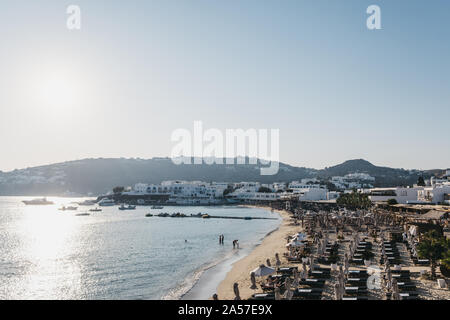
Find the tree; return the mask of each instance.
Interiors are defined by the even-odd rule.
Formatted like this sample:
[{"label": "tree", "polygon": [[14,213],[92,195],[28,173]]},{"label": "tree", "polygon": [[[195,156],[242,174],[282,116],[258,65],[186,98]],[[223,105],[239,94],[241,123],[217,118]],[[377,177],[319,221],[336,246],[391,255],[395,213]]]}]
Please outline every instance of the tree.
[{"label": "tree", "polygon": [[425,182],[423,176],[421,176],[418,178],[417,185],[420,186],[425,186]]},{"label": "tree", "polygon": [[263,186],[258,189],[258,193],[271,193],[272,191],[271,189]]},{"label": "tree", "polygon": [[341,194],[337,200],[337,204],[340,205],[355,209],[358,208],[366,209],[371,207],[372,206],[372,202],[371,201],[366,194],[359,193],[355,191],[351,192],[353,193],[349,193]]},{"label": "tree", "polygon": [[442,274],[447,277],[450,277],[450,245],[447,249],[447,251],[443,254],[443,258],[441,260],[441,264],[440,269]]},{"label": "tree", "polygon": [[125,188],[122,186],[117,186],[113,188],[113,193],[115,194],[119,194],[123,192],[124,192]]},{"label": "tree", "polygon": [[392,198],[393,199],[388,199],[387,202],[388,205],[394,205],[398,204],[397,200]]},{"label": "tree", "polygon": [[430,260],[431,266],[431,275],[434,280],[436,277],[436,267],[439,260],[442,259],[447,252],[449,247],[449,242],[441,235],[435,230],[433,230],[426,233],[420,241],[417,247],[419,257]]},{"label": "tree", "polygon": [[234,190],[232,189],[234,188],[228,187],[223,191],[223,195],[224,197],[229,194],[233,192]]}]

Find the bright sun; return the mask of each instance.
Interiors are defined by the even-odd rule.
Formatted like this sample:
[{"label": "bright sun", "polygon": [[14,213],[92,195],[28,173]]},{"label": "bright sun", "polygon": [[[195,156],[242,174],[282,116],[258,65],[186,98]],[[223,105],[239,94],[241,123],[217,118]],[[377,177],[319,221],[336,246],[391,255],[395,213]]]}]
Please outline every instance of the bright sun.
[{"label": "bright sun", "polygon": [[53,114],[60,112],[74,111],[76,108],[80,107],[86,93],[86,84],[78,68],[73,67],[69,65],[59,64],[42,64],[30,73],[29,81],[32,91],[30,92],[33,106],[37,107],[40,112],[50,112]]},{"label": "bright sun", "polygon": [[52,109],[57,108],[65,108],[73,106],[79,99],[81,93],[80,80],[74,72],[70,72],[67,70],[61,70],[63,71],[52,72],[43,76],[39,85],[39,94],[41,102]]}]

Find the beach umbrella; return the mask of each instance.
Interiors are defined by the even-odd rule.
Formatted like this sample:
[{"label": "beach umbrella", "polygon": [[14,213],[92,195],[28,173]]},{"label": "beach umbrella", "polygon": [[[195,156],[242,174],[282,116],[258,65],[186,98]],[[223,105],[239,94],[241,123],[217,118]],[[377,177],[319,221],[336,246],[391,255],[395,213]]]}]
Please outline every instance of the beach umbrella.
[{"label": "beach umbrella", "polygon": [[293,295],[293,291],[291,289],[291,280],[290,278],[286,278],[285,283],[285,291],[284,298],[287,300],[291,300]]},{"label": "beach umbrella", "polygon": [[390,290],[392,286],[392,281],[393,281],[391,272],[390,268],[387,269],[387,273],[386,286],[388,290]]},{"label": "beach umbrella", "polygon": [[256,283],[256,279],[255,274],[253,271],[250,276],[251,281],[251,285],[252,284],[250,288],[254,290],[255,289],[257,289]]},{"label": "beach umbrella", "polygon": [[302,241],[306,239],[306,235],[303,233],[299,233],[301,232],[297,233],[295,236],[294,234],[294,238],[298,240],[298,241]]},{"label": "beach umbrella", "polygon": [[281,300],[280,290],[277,286],[274,291],[275,296],[275,300]]},{"label": "beach umbrella", "polygon": [[347,256],[344,262],[344,274],[347,275],[348,273],[349,267],[349,263],[348,258]]},{"label": "beach umbrella", "polygon": [[281,262],[279,258],[279,254],[277,252],[275,255],[276,261],[276,265],[277,267],[281,265]]},{"label": "beach umbrella", "polygon": [[285,246],[290,247],[299,247],[304,246],[304,243],[297,240],[294,240],[290,242]]},{"label": "beach umbrella", "polygon": [[260,277],[267,276],[272,274],[275,273],[275,269],[268,267],[267,267],[263,264],[262,264],[251,272],[255,274],[255,276]]},{"label": "beach umbrella", "polygon": [[398,284],[396,279],[393,279],[392,282],[392,296],[393,300],[400,300],[400,296],[399,291]]},{"label": "beach umbrella", "polygon": [[293,275],[294,277],[292,285],[294,288],[298,287],[299,281],[299,275],[298,270],[299,269],[295,268],[293,270]]},{"label": "beach umbrella", "polygon": [[235,296],[234,300],[241,300],[238,286],[238,283],[234,283],[233,288],[233,289]]},{"label": "beach umbrella", "polygon": [[341,292],[340,285],[339,283],[335,283],[334,288],[334,294],[335,300],[341,300]]},{"label": "beach umbrella", "polygon": [[302,265],[303,269],[302,267],[301,278],[303,279],[307,279],[308,274],[307,271],[307,267],[305,262],[304,261]]},{"label": "beach umbrella", "polygon": [[314,271],[314,258],[312,257],[310,257],[310,270],[313,271]]}]

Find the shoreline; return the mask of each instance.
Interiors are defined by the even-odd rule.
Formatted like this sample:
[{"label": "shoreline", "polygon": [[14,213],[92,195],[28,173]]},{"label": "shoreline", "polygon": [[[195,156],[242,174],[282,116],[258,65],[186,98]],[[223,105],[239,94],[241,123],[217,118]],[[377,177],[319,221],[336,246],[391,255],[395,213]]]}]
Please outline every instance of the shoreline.
[{"label": "shoreline", "polygon": [[[241,299],[247,299],[253,294],[259,291],[255,290],[251,289],[250,272],[262,264],[266,264],[266,260],[270,259],[272,266],[275,265],[275,253],[278,253],[281,261],[285,261],[283,254],[285,250],[286,240],[287,235],[299,232],[300,226],[290,225],[290,213],[285,210],[273,210],[281,216],[282,221],[278,228],[268,233],[260,244],[255,247],[249,254],[232,264],[231,269],[217,287],[217,295],[220,300],[234,300],[235,295],[233,289],[233,284],[238,283],[239,287],[239,291]],[[273,209],[269,207],[253,206],[245,206],[251,208],[259,208],[271,210]]]},{"label": "shoreline", "polygon": [[[207,267],[196,271],[196,278],[190,287],[175,297],[172,294],[172,298],[176,298],[178,300],[205,300],[212,299],[212,295],[217,292],[217,288],[231,270],[234,264],[250,254],[270,235],[278,230],[283,221],[283,217],[278,210],[274,210],[278,216],[277,220],[281,220],[277,227],[272,229],[253,242],[239,250],[233,250],[229,252],[221,258],[208,264]],[[264,206],[242,205],[238,205],[241,207],[251,209],[262,209],[271,213],[272,208]]]}]

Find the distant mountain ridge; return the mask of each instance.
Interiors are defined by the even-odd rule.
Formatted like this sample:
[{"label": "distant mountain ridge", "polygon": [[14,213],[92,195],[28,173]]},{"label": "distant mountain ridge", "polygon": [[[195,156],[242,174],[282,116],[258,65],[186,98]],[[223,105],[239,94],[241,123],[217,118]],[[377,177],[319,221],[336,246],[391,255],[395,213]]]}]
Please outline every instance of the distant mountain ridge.
[{"label": "distant mountain ridge", "polygon": [[356,172],[367,173],[376,178],[375,185],[382,186],[410,185],[416,182],[419,176],[429,177],[431,173],[426,171],[397,169],[375,166],[366,160],[360,159],[347,161],[341,164],[320,170],[293,166],[281,162],[278,174],[271,176],[264,176],[260,175],[261,164],[249,164],[246,157],[246,164],[226,164],[222,165],[214,164],[189,165],[187,164],[175,165],[170,158],[135,159],[115,158],[100,158],[71,161],[6,172],[0,172],[0,195],[55,195],[76,194],[85,195],[89,194],[96,195],[104,193],[119,185],[130,186],[140,182],[145,183],[159,183],[165,180],[185,180],[190,181],[197,180],[209,182],[213,181],[228,182],[251,181],[264,183],[281,182],[286,182],[316,177],[322,180],[326,180],[333,176],[339,176]]},{"label": "distant mountain ridge", "polygon": [[375,178],[375,186],[381,187],[394,186],[402,186],[411,185],[417,182],[417,181],[420,176],[429,177],[432,175],[430,172],[417,170],[398,169],[386,167],[376,166],[369,162],[363,159],[355,159],[353,160],[348,160],[341,164],[323,169],[318,171],[318,176],[325,179],[335,176],[343,176],[350,173],[366,173]]}]

